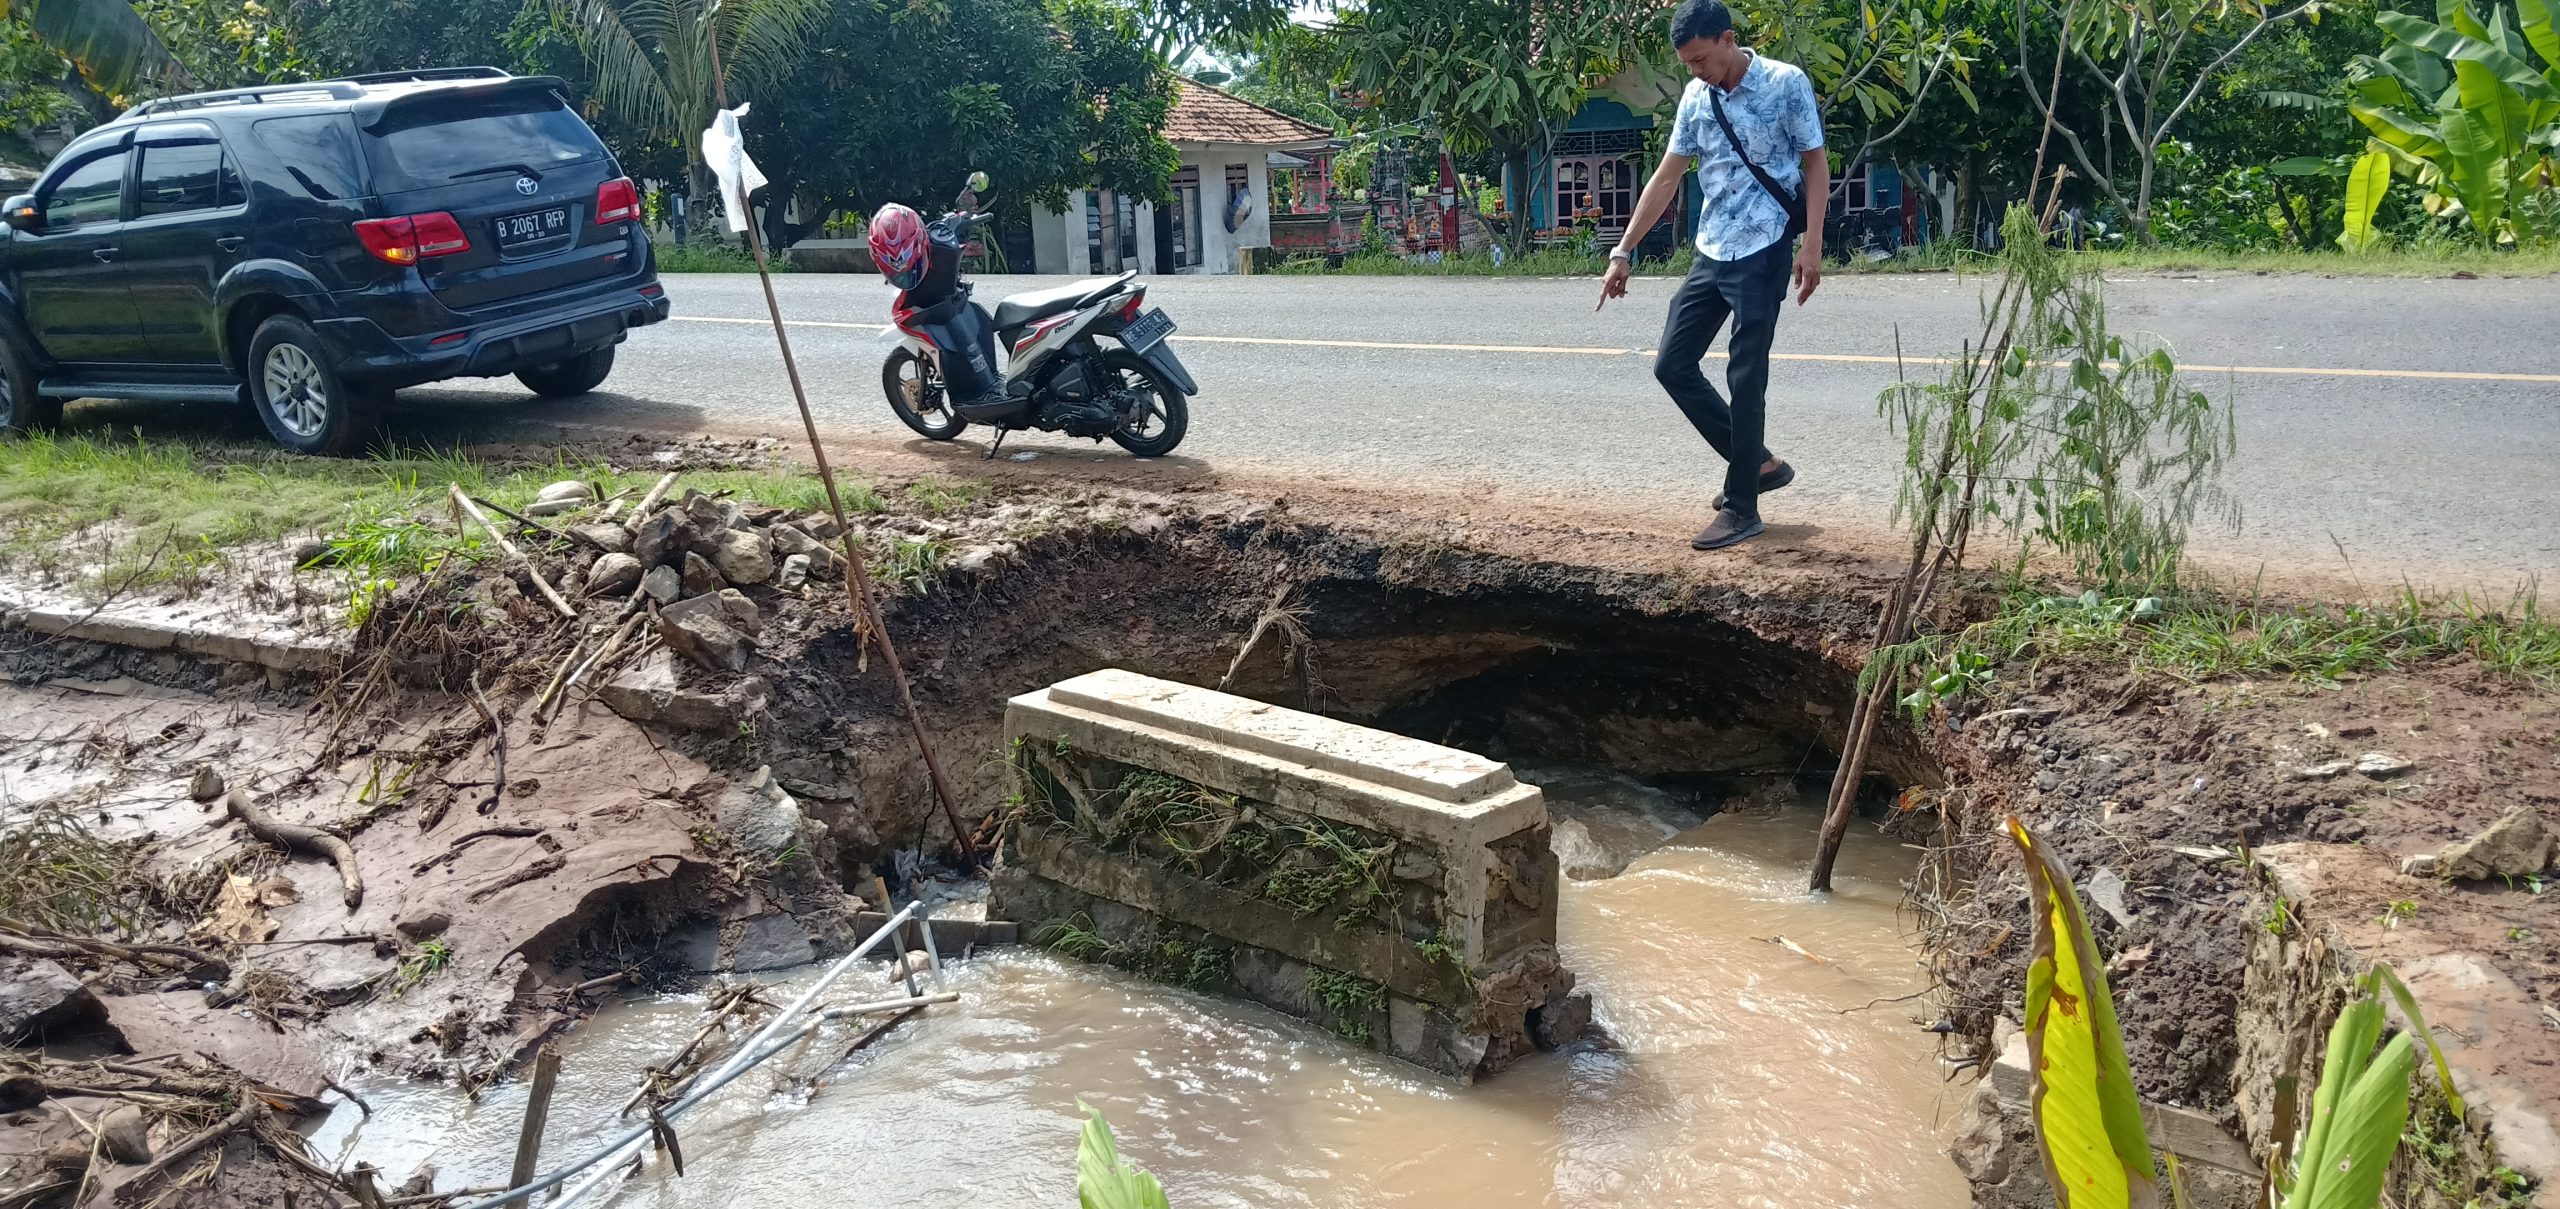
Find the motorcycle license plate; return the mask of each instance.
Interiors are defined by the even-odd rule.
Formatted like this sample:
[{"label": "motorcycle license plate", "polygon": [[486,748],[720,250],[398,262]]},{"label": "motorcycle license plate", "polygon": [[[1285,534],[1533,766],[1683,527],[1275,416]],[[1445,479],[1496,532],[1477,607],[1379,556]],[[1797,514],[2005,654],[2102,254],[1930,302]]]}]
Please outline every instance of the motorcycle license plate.
[{"label": "motorcycle license plate", "polygon": [[1122,329],[1121,340],[1134,351],[1144,352],[1159,343],[1176,330],[1174,322],[1158,307],[1147,311]]}]

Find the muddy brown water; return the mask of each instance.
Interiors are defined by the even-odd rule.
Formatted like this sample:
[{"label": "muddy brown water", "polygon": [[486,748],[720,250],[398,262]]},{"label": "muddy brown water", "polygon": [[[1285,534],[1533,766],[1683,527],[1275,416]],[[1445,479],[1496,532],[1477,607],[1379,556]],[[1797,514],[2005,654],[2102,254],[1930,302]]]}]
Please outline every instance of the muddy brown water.
[{"label": "muddy brown water", "polygon": [[[1956,1103],[1909,1003],[1866,1004],[1917,990],[1923,980],[1893,910],[1909,853],[1868,833],[1852,838],[1831,900],[1811,902],[1799,887],[1815,821],[1809,809],[1718,817],[1662,842],[1679,809],[1632,783],[1597,776],[1556,787],[1559,816],[1579,817],[1594,847],[1650,848],[1615,877],[1566,883],[1560,939],[1614,1044],[1540,1056],[1472,1088],[1459,1088],[1258,1007],[1186,993],[1029,948],[983,953],[949,970],[962,1003],[932,1010],[828,1078],[814,1097],[754,1071],[680,1124],[688,1174],[677,1177],[653,1160],[610,1204],[654,1209],[869,1204],[932,1207],[1072,1204],[1079,1099],[1101,1109],[1119,1132],[1123,1154],[1160,1175],[1175,1206],[1500,1205],[1647,1206],[1963,1206],[1967,1187],[1944,1154]],[[387,1082],[359,1086],[377,1112],[361,1127],[346,1109],[319,1130],[321,1152],[371,1160],[397,1179],[432,1161],[444,1187],[502,1182],[526,1094],[521,1083],[491,1090],[475,1106],[447,1088]],[[643,1066],[672,1052],[699,1026],[699,995],[667,995],[619,1003],[570,1035],[545,1155],[556,1162],[596,1146]],[[841,987],[866,995],[877,973],[856,970]],[[816,975],[813,967],[774,980],[794,991]]]}]

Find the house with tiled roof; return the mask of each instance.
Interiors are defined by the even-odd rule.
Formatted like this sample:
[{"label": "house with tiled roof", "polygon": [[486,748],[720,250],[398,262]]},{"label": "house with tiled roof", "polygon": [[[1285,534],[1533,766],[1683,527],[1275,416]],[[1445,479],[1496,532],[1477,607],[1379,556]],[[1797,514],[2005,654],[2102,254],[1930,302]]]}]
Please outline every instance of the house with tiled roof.
[{"label": "house with tiled roof", "polygon": [[1035,270],[1044,274],[1085,275],[1134,270],[1150,273],[1235,273],[1249,250],[1271,246],[1270,174],[1275,159],[1283,165],[1305,164],[1309,155],[1333,150],[1333,132],[1185,78],[1162,132],[1181,157],[1173,182],[1174,201],[1167,206],[1097,188],[1070,190],[1064,210],[1035,210],[1032,222]]}]

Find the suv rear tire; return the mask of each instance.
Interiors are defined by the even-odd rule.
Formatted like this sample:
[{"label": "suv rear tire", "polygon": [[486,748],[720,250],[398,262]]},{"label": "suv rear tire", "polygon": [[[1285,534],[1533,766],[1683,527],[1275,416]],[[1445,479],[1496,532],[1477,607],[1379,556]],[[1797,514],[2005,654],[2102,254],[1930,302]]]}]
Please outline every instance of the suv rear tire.
[{"label": "suv rear tire", "polygon": [[344,380],[335,370],[329,348],[310,324],[297,316],[281,315],[267,319],[255,331],[245,369],[254,410],[274,439],[289,449],[306,454],[343,455],[355,452],[360,446],[377,400],[376,395]]},{"label": "suv rear tire", "polygon": [[615,346],[607,345],[558,362],[526,369],[515,375],[525,387],[546,398],[567,398],[592,392],[609,376],[615,361]]},{"label": "suv rear tire", "polygon": [[45,398],[38,393],[36,376],[30,361],[7,335],[0,335],[0,437],[51,430],[60,423],[64,400]]}]

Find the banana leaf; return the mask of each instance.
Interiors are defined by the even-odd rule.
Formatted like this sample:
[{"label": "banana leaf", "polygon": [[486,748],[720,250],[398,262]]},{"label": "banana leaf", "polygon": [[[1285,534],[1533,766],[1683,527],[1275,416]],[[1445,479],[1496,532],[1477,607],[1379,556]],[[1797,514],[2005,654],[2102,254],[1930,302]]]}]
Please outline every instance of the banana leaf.
[{"label": "banana leaf", "polygon": [[2387,190],[2390,178],[2389,155],[2379,150],[2373,150],[2360,157],[2350,170],[2345,201],[2344,228],[2338,239],[2340,246],[2351,252],[2362,252],[2374,248],[2382,237],[2373,224],[2373,218]]},{"label": "banana leaf", "polygon": [[2474,227],[2485,243],[2494,241],[2507,198],[2508,175],[2507,160],[2488,117],[2468,109],[2445,114],[2439,128],[2446,151],[2441,163],[2446,169],[2453,193],[2463,204]]},{"label": "banana leaf", "polygon": [[2007,825],[2025,866],[2034,912],[2033,946],[2027,979],[2025,1019],[2034,1083],[2030,1109],[2059,1209],[2147,1209],[2158,1204],[2157,1172],[2101,960],[2068,871],[2013,817]]},{"label": "banana leaf", "polygon": [[1098,1110],[1080,1103],[1087,1116],[1081,1131],[1077,1166],[1078,1170],[1079,1209],[1169,1209],[1168,1198],[1155,1176],[1120,1159],[1112,1130]]},{"label": "banana leaf", "polygon": [[2517,0],[2521,31],[2525,39],[2546,64],[2545,78],[2560,85],[2560,5],[2551,0]]},{"label": "banana leaf", "polygon": [[2378,139],[2414,157],[2431,162],[2440,162],[2449,154],[2446,145],[2438,133],[2414,122],[2397,110],[2378,107],[2360,102],[2350,103],[2350,110]]},{"label": "banana leaf", "polygon": [[[2481,35],[2470,35],[2399,13],[2385,11],[2376,17],[2377,24],[2390,35],[2409,45],[2454,62],[2458,74],[2465,63],[2487,69],[2490,78],[2503,83],[2525,97],[2539,99],[2560,99],[2560,88],[2523,60]],[[2475,98],[2475,86],[2465,81],[2463,96],[2467,107],[2476,107],[2482,102]]]},{"label": "banana leaf", "polygon": [[0,19],[22,14],[35,35],[52,49],[72,61],[91,84],[110,96],[125,92],[142,80],[184,80],[187,74],[162,41],[127,0],[0,0]]}]

